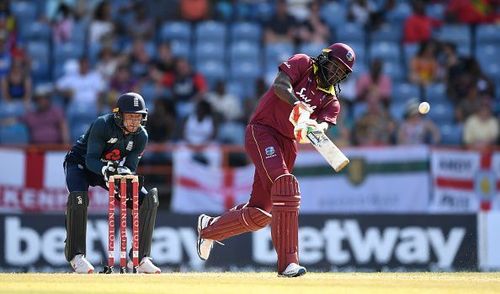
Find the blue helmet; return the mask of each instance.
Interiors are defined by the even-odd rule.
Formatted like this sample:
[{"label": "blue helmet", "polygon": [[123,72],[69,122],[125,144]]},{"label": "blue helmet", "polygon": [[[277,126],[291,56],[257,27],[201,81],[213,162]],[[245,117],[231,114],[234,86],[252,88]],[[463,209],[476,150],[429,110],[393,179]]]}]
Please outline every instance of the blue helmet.
[{"label": "blue helmet", "polygon": [[138,113],[142,114],[143,118],[141,122],[142,127],[146,125],[147,119],[148,110],[147,110],[144,99],[140,94],[133,92],[129,92],[123,94],[118,97],[117,101],[116,106],[113,110],[115,122],[118,126],[122,128],[124,127],[123,122],[123,113]]}]

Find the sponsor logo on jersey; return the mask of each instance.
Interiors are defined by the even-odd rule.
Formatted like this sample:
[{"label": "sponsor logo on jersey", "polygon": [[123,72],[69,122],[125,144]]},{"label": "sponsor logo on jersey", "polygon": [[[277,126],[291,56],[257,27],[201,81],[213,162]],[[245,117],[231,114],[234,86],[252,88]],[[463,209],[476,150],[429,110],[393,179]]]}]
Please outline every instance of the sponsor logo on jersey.
[{"label": "sponsor logo on jersey", "polygon": [[118,140],[118,138],[110,138],[107,142],[107,143],[112,144],[116,143]]},{"label": "sponsor logo on jersey", "polygon": [[114,149],[105,154],[104,158],[108,161],[112,160],[113,161],[120,160],[121,156],[121,153],[119,149]]},{"label": "sponsor logo on jersey", "polygon": [[308,98],[305,93],[306,92],[306,88],[301,88],[300,91],[296,91],[295,93],[300,97],[302,101],[306,103],[311,109],[315,110],[316,108],[317,107],[310,104],[311,100],[311,99]]}]

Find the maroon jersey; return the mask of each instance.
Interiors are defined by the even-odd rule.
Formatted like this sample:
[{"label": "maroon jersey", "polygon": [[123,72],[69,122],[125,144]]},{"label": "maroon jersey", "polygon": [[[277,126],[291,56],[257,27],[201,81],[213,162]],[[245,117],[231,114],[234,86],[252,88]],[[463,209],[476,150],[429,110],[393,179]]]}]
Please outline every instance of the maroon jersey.
[{"label": "maroon jersey", "polygon": [[[319,89],[314,73],[315,67],[311,58],[304,54],[296,54],[286,61],[279,65],[279,70],[283,72],[289,76],[295,94],[297,98],[306,103],[314,110],[310,117],[320,122],[327,122],[335,125],[340,109],[340,105],[333,92],[333,88],[327,92]],[[275,94],[271,87],[262,97],[250,121],[250,124],[259,124],[268,126],[273,128],[285,136],[294,139],[293,126],[289,119],[293,106],[282,100]]]}]

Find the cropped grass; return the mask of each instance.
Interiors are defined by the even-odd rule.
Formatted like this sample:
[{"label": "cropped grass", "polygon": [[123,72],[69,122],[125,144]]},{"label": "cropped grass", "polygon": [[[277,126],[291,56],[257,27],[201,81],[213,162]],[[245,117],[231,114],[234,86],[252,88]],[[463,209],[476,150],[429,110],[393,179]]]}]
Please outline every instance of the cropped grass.
[{"label": "cropped grass", "polygon": [[254,293],[259,294],[298,293],[302,294],[335,293],[450,293],[500,293],[500,273],[310,273],[300,278],[278,278],[275,273],[203,273],[165,273],[158,275],[136,275],[130,274],[122,275],[118,274],[106,275],[98,274],[88,275],[66,274],[57,273],[53,274],[28,274],[18,273],[0,274],[0,293],[116,293],[155,294],[160,293],[197,294],[208,293],[221,294],[225,293],[238,294]]}]

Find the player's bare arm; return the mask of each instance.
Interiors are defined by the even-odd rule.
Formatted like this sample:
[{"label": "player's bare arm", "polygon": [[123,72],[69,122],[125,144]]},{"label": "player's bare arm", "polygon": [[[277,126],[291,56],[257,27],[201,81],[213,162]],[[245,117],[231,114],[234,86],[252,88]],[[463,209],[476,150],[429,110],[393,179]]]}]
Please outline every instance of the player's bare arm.
[{"label": "player's bare arm", "polygon": [[281,71],[279,71],[275,80],[272,87],[276,95],[282,100],[286,102],[291,105],[294,105],[300,101],[296,96],[293,91],[293,87],[292,86],[291,81],[287,74]]}]

